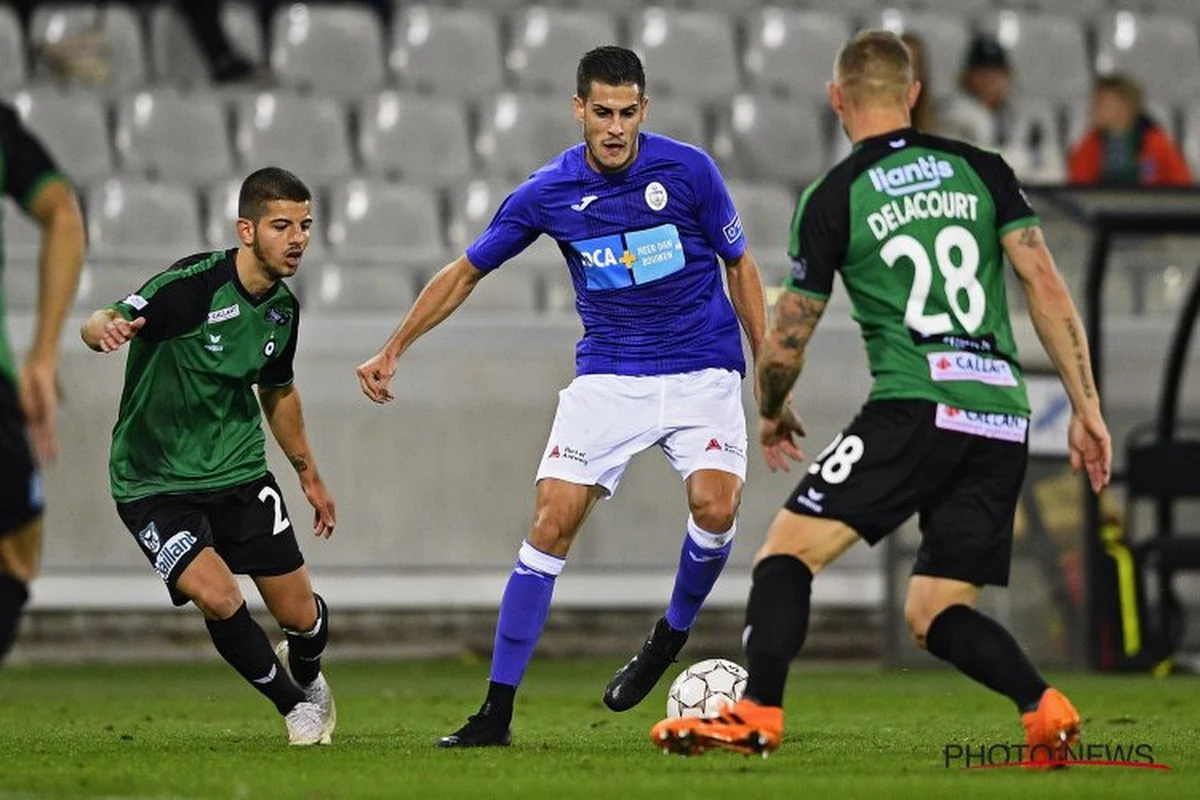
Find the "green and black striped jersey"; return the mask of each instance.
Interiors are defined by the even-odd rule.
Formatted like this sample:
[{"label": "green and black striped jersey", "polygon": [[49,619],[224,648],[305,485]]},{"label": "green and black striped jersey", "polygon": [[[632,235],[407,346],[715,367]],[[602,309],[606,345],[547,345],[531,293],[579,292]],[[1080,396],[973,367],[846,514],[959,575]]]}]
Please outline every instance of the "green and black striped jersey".
[{"label": "green and black striped jersey", "polygon": [[299,321],[299,304],[286,285],[280,281],[261,297],[252,297],[241,284],[235,266],[236,250],[191,255],[150,280],[136,292],[111,307],[128,319],[145,318],[145,324],[129,345],[119,416],[114,428],[110,462],[111,491],[115,500],[125,503],[151,495],[185,493],[229,488],[254,480],[267,472],[261,416],[253,385],[279,387],[291,384]]},{"label": "green and black striped jersey", "polygon": [[[2,192],[15,200],[27,212],[41,190],[48,182],[65,179],[44,146],[20,121],[14,109],[6,104],[0,102],[0,185]],[[4,293],[5,243],[3,239],[3,204],[0,202],[0,377],[15,383],[16,367],[7,334],[5,311],[7,303]]]},{"label": "green and black striped jersey", "polygon": [[873,379],[871,399],[924,399],[974,411],[1028,415],[1029,407],[1008,313],[1001,237],[1008,231],[1040,223],[1011,169],[999,156],[957,141],[925,134],[909,128],[864,140],[842,161],[803,192],[793,219],[790,252],[792,267],[785,288],[826,300],[831,294],[835,270],[840,272],[864,339]]}]

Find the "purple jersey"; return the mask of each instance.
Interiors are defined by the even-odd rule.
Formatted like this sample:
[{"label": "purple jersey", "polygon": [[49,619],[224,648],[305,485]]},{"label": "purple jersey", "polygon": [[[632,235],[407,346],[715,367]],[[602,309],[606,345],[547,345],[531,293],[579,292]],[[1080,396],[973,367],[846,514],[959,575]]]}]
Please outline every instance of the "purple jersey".
[{"label": "purple jersey", "polygon": [[716,368],[745,372],[738,320],[723,287],[717,255],[727,262],[740,257],[746,247],[739,216],[714,161],[701,149],[652,133],[639,134],[639,153],[630,167],[617,174],[600,174],[586,164],[584,143],[568,149],[533,174],[504,201],[489,226],[465,252],[470,262],[487,273],[520,253],[544,232],[557,242],[570,271],[585,332],[576,349],[577,374],[660,375]]}]

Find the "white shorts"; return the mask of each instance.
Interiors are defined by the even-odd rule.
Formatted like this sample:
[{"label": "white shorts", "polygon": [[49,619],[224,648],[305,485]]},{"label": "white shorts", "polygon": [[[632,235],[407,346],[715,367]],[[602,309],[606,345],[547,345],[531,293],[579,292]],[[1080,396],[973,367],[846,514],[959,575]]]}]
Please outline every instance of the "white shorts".
[{"label": "white shorts", "polygon": [[721,369],[708,369],[690,373],[656,376],[582,375],[560,392],[557,411],[536,479],[554,478],[578,484],[602,486],[611,496],[632,457],[656,444],[685,481],[696,470],[713,469],[731,473],[745,480],[747,436],[739,373]]}]

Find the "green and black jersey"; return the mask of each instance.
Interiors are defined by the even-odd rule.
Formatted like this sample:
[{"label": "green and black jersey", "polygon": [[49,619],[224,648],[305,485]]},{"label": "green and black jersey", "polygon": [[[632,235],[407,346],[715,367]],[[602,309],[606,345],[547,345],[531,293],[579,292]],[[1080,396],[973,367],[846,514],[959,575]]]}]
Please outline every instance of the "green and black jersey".
[{"label": "green and black jersey", "polygon": [[254,385],[281,387],[291,383],[299,320],[299,303],[282,281],[256,299],[241,285],[235,266],[236,250],[193,255],[178,262],[113,307],[130,321],[141,316],[147,321],[130,344],[118,419],[114,428],[110,464],[111,489],[115,500],[125,503],[151,495],[184,493],[231,488],[266,474],[265,440]]},{"label": "green and black jersey", "polygon": [[[22,125],[14,109],[6,104],[0,102],[0,184],[5,195],[11,196],[27,213],[44,185],[55,180],[65,180],[47,151],[34,135]],[[0,377],[15,383],[16,367],[8,338],[4,310],[6,306],[3,285],[5,243],[3,239],[3,204],[0,204]]]},{"label": "green and black jersey", "polygon": [[1028,416],[1029,407],[1008,313],[1001,237],[1011,230],[1040,223],[1010,168],[999,156],[953,140],[925,134],[910,128],[867,139],[802,194],[793,220],[790,253],[792,265],[786,288],[822,299],[829,298],[835,271],[840,271],[864,339],[874,378],[870,399],[924,399],[974,411]]}]

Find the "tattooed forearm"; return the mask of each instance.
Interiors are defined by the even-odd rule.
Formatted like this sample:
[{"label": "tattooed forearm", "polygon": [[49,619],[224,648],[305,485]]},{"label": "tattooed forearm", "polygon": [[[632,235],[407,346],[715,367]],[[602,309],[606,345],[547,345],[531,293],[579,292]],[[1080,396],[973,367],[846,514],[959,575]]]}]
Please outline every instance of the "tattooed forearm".
[{"label": "tattooed forearm", "polygon": [[309,468],[308,459],[308,455],[305,451],[300,453],[292,454],[288,454],[288,458],[297,473],[305,473]]},{"label": "tattooed forearm", "polygon": [[1090,375],[1090,367],[1083,347],[1081,343],[1081,337],[1073,318],[1068,317],[1065,321],[1066,330],[1069,335],[1081,385],[1085,395],[1089,399],[1094,398],[1095,394]]},{"label": "tattooed forearm", "polygon": [[805,349],[825,308],[826,302],[796,292],[785,291],[775,305],[772,328],[766,338],[766,346],[758,369],[760,414],[768,419],[777,417],[803,367]]},{"label": "tattooed forearm", "polygon": [[1043,243],[1040,227],[1035,225],[1023,229],[1018,240],[1018,245],[1026,247],[1035,248]]}]

